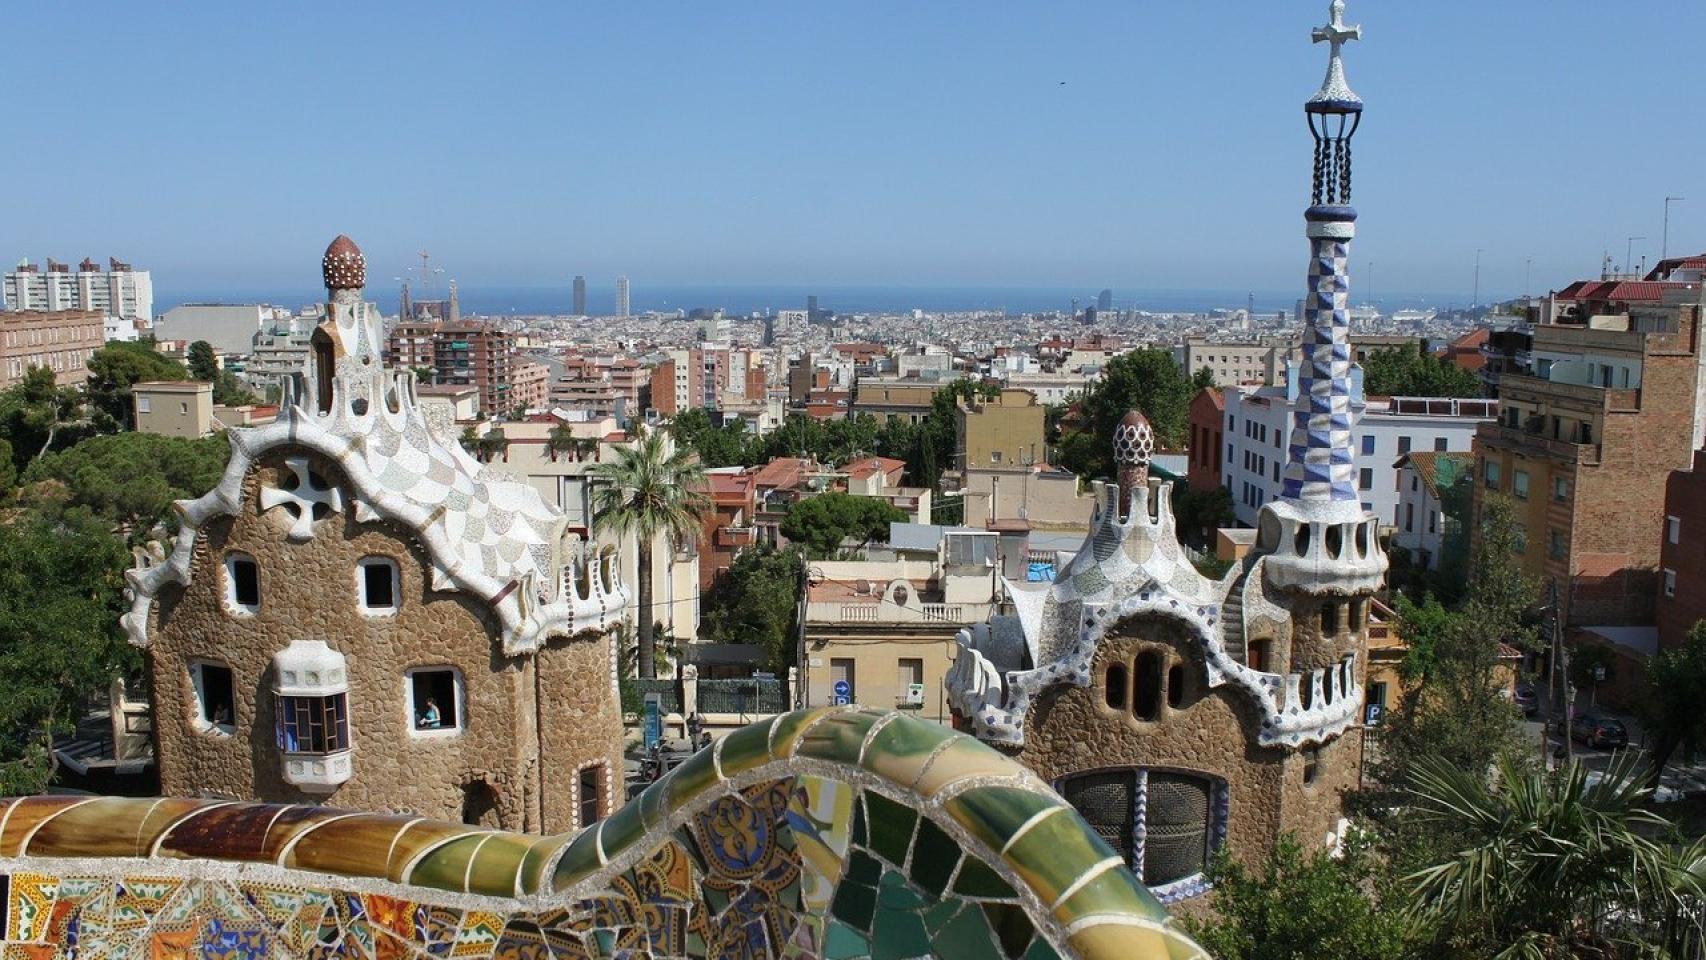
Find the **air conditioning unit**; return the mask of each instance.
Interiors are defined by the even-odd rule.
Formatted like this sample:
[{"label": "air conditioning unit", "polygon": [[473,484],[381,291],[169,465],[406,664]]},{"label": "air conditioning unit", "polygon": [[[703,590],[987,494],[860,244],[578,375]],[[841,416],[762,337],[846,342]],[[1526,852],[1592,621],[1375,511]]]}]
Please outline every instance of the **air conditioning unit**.
[{"label": "air conditioning unit", "polygon": [[925,690],[925,685],[920,683],[909,684],[905,696],[905,703],[909,705],[922,706],[924,702]]}]

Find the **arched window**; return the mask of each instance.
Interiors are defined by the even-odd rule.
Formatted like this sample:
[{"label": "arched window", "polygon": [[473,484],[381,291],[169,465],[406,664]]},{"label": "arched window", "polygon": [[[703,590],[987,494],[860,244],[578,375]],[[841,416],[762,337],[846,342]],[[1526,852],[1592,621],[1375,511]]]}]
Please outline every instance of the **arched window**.
[{"label": "arched window", "polygon": [[1152,722],[1158,719],[1163,685],[1163,662],[1160,654],[1152,650],[1137,655],[1134,668],[1134,689],[1132,703],[1132,713],[1138,720]]},{"label": "arched window", "polygon": [[1183,663],[1175,663],[1168,669],[1167,680],[1167,703],[1170,708],[1178,710],[1184,703],[1186,681],[1186,671]]},{"label": "arched window", "polygon": [[1246,663],[1252,669],[1261,672],[1269,672],[1271,641],[1266,639],[1250,641],[1248,645]]},{"label": "arched window", "polygon": [[1322,603],[1320,610],[1320,630],[1323,637],[1335,636],[1340,630],[1340,609],[1339,604],[1332,602]]},{"label": "arched window", "polygon": [[1106,669],[1104,679],[1106,705],[1115,710],[1123,710],[1126,705],[1127,688],[1129,684],[1127,671],[1125,665],[1121,663],[1111,663]]}]

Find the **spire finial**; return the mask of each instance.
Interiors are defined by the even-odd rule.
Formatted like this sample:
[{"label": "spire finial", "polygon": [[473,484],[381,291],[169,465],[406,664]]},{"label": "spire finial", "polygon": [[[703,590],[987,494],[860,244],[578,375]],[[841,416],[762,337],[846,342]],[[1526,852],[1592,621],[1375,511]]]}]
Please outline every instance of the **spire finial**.
[{"label": "spire finial", "polygon": [[1350,88],[1346,79],[1342,58],[1342,48],[1345,43],[1361,39],[1362,29],[1360,25],[1346,25],[1343,20],[1345,8],[1345,0],[1333,0],[1330,6],[1330,19],[1327,25],[1313,28],[1312,39],[1314,43],[1326,42],[1330,44],[1330,54],[1326,77],[1321,88],[1309,102],[1309,106],[1338,107],[1340,112],[1350,112],[1344,108],[1354,106],[1359,110],[1362,101]]}]

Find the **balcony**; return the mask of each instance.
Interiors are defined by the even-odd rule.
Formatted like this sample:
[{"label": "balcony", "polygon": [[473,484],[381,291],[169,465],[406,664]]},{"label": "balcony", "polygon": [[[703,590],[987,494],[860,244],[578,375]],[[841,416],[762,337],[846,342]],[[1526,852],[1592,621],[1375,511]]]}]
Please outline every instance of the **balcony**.
[{"label": "balcony", "polygon": [[1547,438],[1539,434],[1493,422],[1483,422],[1478,425],[1476,437],[1477,445],[1484,444],[1497,449],[1511,451],[1582,466],[1597,466],[1601,460],[1601,447],[1597,444],[1581,444]]},{"label": "balcony", "polygon": [[741,547],[753,545],[757,540],[755,527],[749,526],[727,526],[718,528],[715,533],[715,544],[719,547]]},{"label": "balcony", "polygon": [[815,624],[885,624],[948,628],[968,625],[984,621],[996,609],[991,603],[917,603],[904,606],[874,597],[869,600],[845,602],[812,602],[807,604],[806,621]]}]

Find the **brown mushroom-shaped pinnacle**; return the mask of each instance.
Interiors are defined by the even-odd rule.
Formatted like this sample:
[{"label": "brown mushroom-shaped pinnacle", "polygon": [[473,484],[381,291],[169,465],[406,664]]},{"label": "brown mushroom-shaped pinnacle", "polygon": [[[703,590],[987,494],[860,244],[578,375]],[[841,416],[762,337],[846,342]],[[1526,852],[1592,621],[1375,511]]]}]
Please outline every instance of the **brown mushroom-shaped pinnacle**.
[{"label": "brown mushroom-shaped pinnacle", "polygon": [[1121,466],[1132,466],[1147,465],[1153,455],[1155,444],[1152,427],[1141,411],[1133,409],[1125,415],[1115,429],[1113,437],[1114,457],[1116,463]]},{"label": "brown mushroom-shaped pinnacle", "polygon": [[328,290],[359,289],[365,287],[365,260],[359,248],[347,235],[340,234],[328,246],[323,257],[322,268],[324,283]]}]

